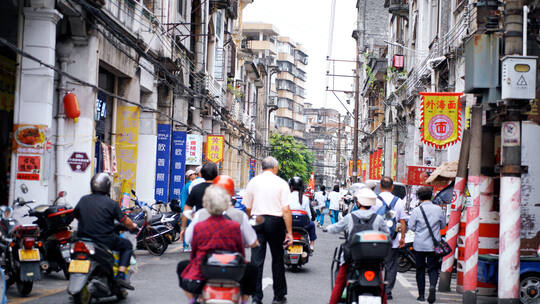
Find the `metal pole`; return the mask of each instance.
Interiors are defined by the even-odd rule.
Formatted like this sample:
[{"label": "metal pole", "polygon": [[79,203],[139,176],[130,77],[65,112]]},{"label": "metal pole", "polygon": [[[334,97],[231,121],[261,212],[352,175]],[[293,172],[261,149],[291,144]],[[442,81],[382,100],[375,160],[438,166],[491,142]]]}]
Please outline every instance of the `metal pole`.
[{"label": "metal pole", "polygon": [[463,304],[475,304],[477,300],[476,295],[477,284],[478,260],[479,228],[480,196],[480,185],[482,181],[481,172],[482,142],[482,114],[483,110],[481,105],[476,105],[472,107],[471,124],[471,137],[469,167],[469,174],[467,184],[468,189],[471,195],[472,205],[467,207],[467,219],[465,241],[465,259]]},{"label": "metal pole", "polygon": [[[506,115],[501,127],[501,148],[502,160],[500,188],[500,225],[499,248],[499,257],[498,304],[519,303],[520,250],[520,234],[521,170],[521,102],[513,100],[506,100]],[[523,53],[523,29],[522,8],[523,0],[505,0],[505,32],[504,37],[505,55],[514,55]],[[507,138],[512,136],[516,138]]]},{"label": "metal pole", "polygon": [[359,84],[360,70],[360,62],[359,45],[359,41],[357,38],[356,43],[356,67],[355,90],[355,102],[354,111],[353,146],[353,171],[352,182],[355,183],[358,179],[357,174],[358,170],[357,166],[358,162],[358,135],[359,113],[359,90],[360,82]]},{"label": "metal pole", "polygon": [[455,201],[450,206],[450,212],[451,210],[446,236],[446,240],[452,249],[452,253],[444,257],[443,259],[440,276],[439,291],[443,292],[447,292],[451,290],[451,276],[455,260],[455,254],[459,229],[459,225],[462,211],[462,203],[463,203],[465,187],[467,182],[467,170],[469,158],[470,140],[471,138],[469,130],[465,130],[463,134],[458,167],[454,188],[454,193]]}]

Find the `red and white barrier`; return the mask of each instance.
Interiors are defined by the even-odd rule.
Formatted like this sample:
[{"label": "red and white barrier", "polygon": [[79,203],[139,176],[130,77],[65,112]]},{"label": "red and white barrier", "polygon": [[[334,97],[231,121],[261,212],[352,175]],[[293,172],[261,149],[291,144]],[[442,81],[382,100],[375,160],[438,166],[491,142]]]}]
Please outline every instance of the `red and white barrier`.
[{"label": "red and white barrier", "polygon": [[521,184],[521,177],[507,176],[501,176],[500,204],[500,226],[498,283],[498,299],[519,299],[520,254],[520,231],[521,227],[520,218]]},{"label": "red and white barrier", "polygon": [[465,293],[469,292],[476,294],[478,279],[477,281],[478,265],[478,256],[480,213],[480,202],[481,184],[485,177],[486,176],[469,176],[467,184],[470,195],[471,195],[472,205],[467,207],[467,222],[465,236],[465,247],[463,287]]},{"label": "red and white barrier", "polygon": [[452,271],[455,259],[455,251],[457,247],[457,242],[459,230],[459,223],[460,221],[465,188],[467,181],[465,178],[460,177],[456,177],[455,181],[454,190],[453,200],[450,206],[450,211],[451,211],[446,234],[446,241],[452,249],[452,253],[444,257],[442,264],[441,271],[451,273]]}]

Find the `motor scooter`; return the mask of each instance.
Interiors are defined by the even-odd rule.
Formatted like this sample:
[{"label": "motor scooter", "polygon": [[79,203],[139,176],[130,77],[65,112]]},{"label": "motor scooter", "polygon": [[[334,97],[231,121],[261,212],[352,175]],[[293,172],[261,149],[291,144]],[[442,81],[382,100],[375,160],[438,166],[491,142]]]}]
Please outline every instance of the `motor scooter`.
[{"label": "motor scooter", "polygon": [[[118,269],[118,265],[119,253],[111,250],[103,245],[88,238],[84,238],[74,237],[74,241],[71,245],[71,261],[69,265],[69,269],[70,277],[68,287],[68,293],[73,296],[73,301],[77,304],[88,304],[92,302],[92,299],[102,299],[116,296],[119,301],[126,298],[128,294],[126,289],[119,284],[115,279]],[[144,224],[139,229],[137,233],[137,240],[140,235],[151,238],[144,232],[148,226],[148,220],[151,216],[151,210],[147,207],[143,207],[146,217]],[[129,283],[132,274],[131,267],[137,264],[133,256],[131,260],[131,265],[126,272],[126,279]],[[114,229],[119,235],[126,230],[124,226],[119,224]]]},{"label": "motor scooter", "polygon": [[[0,247],[2,251],[3,257],[1,265],[5,272],[6,278],[6,288],[15,283],[18,291],[21,296],[26,296],[33,290],[33,282],[41,279],[41,269],[40,264],[41,260],[41,256],[39,248],[43,244],[38,240],[39,234],[39,228],[36,224],[22,225],[16,220],[11,217],[11,210],[5,210],[1,216],[0,225],[0,231],[1,237]],[[33,201],[25,201],[19,197],[15,202],[14,206],[21,206],[27,204],[33,203]]]},{"label": "motor scooter", "polygon": [[284,259],[284,264],[294,270],[296,270],[304,265],[308,263],[311,254],[310,239],[307,227],[310,223],[310,219],[306,211],[302,210],[291,210],[293,225],[292,229],[293,235],[293,243],[285,248]]},{"label": "motor scooter", "polygon": [[58,205],[59,199],[66,196],[66,191],[61,191],[55,200],[52,205],[40,205],[33,208],[23,203],[22,205],[29,207],[28,216],[36,217],[34,224],[38,225],[40,231],[39,240],[44,244],[40,249],[43,259],[41,266],[48,274],[52,271],[62,271],[66,279],[69,279],[68,267],[70,259],[70,239],[72,235],[70,224],[74,219],[74,210],[71,206],[63,204]]},{"label": "motor scooter", "polygon": [[[366,230],[356,233],[352,238],[352,242],[350,246],[350,255],[351,260],[347,276],[348,280],[340,303],[353,304],[387,304],[385,285],[383,275],[384,260],[391,251],[391,241],[388,235],[379,231],[370,230]],[[334,256],[331,268],[332,278],[332,289],[334,283],[343,252],[345,246],[339,246],[334,252]],[[344,239],[348,239],[347,232]]]},{"label": "motor scooter", "polygon": [[408,271],[412,268],[416,268],[416,263],[413,246],[414,238],[414,232],[409,230],[408,230],[405,237],[405,243],[404,247],[398,249],[398,271],[402,273]]}]

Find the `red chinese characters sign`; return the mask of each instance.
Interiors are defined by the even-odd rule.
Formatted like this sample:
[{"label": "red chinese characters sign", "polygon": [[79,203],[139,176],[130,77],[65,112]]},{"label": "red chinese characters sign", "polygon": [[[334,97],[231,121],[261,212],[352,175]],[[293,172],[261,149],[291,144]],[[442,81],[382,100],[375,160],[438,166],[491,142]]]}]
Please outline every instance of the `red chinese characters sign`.
[{"label": "red chinese characters sign", "polygon": [[425,181],[429,176],[436,168],[435,167],[421,166],[408,166],[407,183],[409,185],[418,185],[422,186],[427,185]]},{"label": "red chinese characters sign", "polygon": [[207,137],[206,152],[206,157],[210,162],[214,163],[218,163],[224,160],[224,136],[220,135],[208,135]]},{"label": "red chinese characters sign", "polygon": [[18,157],[17,170],[17,179],[22,180],[28,180],[39,181],[40,179],[41,160],[41,156],[37,155],[22,155]]},{"label": "red chinese characters sign", "polygon": [[421,108],[421,131],[422,141],[427,144],[439,149],[444,148],[455,143],[459,140],[461,132],[461,121],[460,98],[464,93],[441,92],[427,93],[421,92],[422,99]]}]

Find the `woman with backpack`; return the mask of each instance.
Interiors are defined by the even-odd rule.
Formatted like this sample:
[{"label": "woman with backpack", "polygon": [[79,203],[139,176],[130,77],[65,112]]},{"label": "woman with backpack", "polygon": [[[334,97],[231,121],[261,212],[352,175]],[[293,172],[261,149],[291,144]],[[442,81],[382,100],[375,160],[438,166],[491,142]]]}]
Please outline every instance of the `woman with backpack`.
[{"label": "woman with backpack", "polygon": [[[327,227],[327,228],[322,231],[337,234],[347,229],[349,236],[354,234],[363,230],[377,230],[388,234],[389,232],[388,228],[385,223],[383,218],[371,210],[370,210],[375,204],[377,196],[371,189],[363,188],[353,194],[354,199],[358,207],[358,210],[348,214],[340,221]],[[347,279],[347,274],[350,264],[345,262],[344,256],[340,257],[341,262],[331,296],[330,300],[330,304],[337,304],[339,301],[344,290]],[[365,224],[371,224],[371,228],[370,226]]]}]

